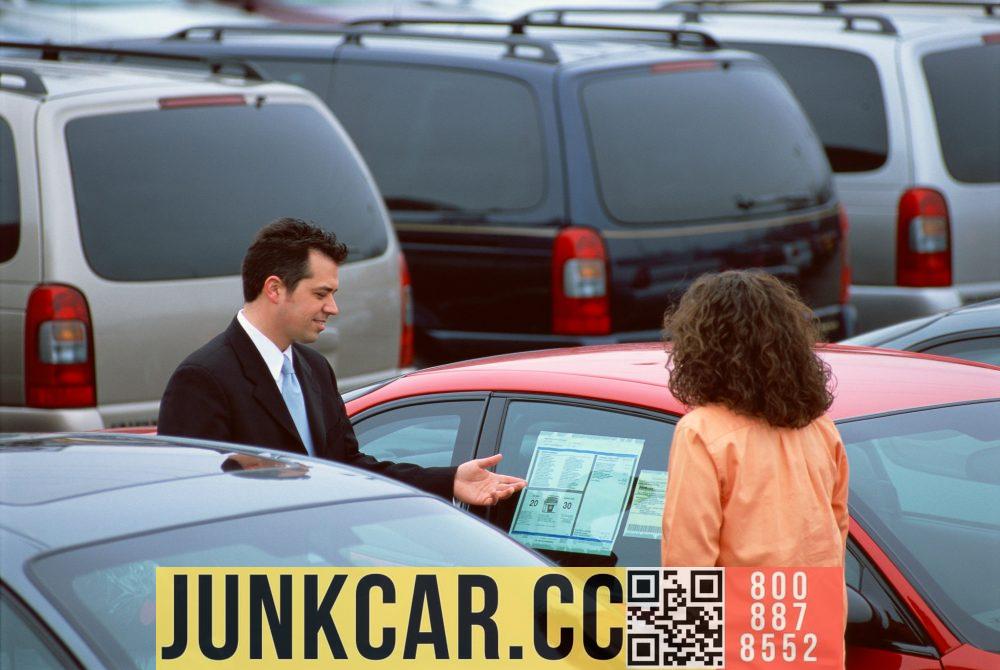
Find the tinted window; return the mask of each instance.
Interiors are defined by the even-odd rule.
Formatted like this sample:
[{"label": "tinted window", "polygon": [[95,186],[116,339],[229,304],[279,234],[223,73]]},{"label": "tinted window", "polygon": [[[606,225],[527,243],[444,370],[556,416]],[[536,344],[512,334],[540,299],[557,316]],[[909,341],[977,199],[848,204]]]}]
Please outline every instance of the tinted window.
[{"label": "tinted window", "polygon": [[364,419],[354,425],[361,451],[380,460],[412,463],[426,467],[451,465],[453,454],[457,444],[469,450],[477,438],[483,406],[482,401],[451,401],[404,407],[386,411]]},{"label": "tinted window", "polygon": [[59,670],[78,667],[67,658],[30,614],[5,591],[0,591],[0,670]]},{"label": "tinted window", "polygon": [[337,63],[331,83],[329,104],[360,149],[390,207],[400,209],[513,210],[530,208],[539,202],[544,192],[545,175],[538,107],[530,89],[520,82],[505,77],[452,69]]},{"label": "tinted window", "polygon": [[1000,584],[1000,444],[1000,403],[989,402],[904,413],[841,424],[840,428],[851,464],[851,505],[854,514],[893,557],[912,583],[974,646],[1000,652],[1000,590],[982,586]]},{"label": "tinted window", "polygon": [[154,659],[155,567],[160,566],[394,566],[463,566],[542,565],[538,558],[476,520],[451,508],[444,502],[426,497],[369,501],[259,515],[172,530],[56,554],[36,562],[31,568],[50,595],[68,611],[70,623],[89,634],[112,668],[152,668]]},{"label": "tinted window", "polygon": [[0,117],[0,262],[8,260],[14,256],[18,248],[20,228],[19,193],[17,177],[17,164],[14,148],[12,132],[8,123]]},{"label": "tinted window", "polygon": [[687,221],[780,211],[823,203],[830,197],[830,171],[818,140],[790,93],[773,72],[755,64],[742,63],[723,68],[657,72],[646,69],[594,76],[582,88],[582,99],[591,138],[599,189],[610,216],[628,224]]},{"label": "tinted window", "polygon": [[882,88],[874,62],[865,55],[845,50],[793,45],[748,43],[738,42],[730,45],[760,54],[769,60],[788,83],[815,128],[834,172],[859,172],[877,169],[886,162],[888,149],[888,135]]},{"label": "tinted window", "polygon": [[659,564],[662,510],[669,448],[674,425],[642,416],[600,409],[544,402],[519,401],[510,403],[504,420],[500,450],[504,457],[497,471],[528,478],[528,488],[494,508],[492,520],[521,542],[537,548],[562,565],[599,565],[644,566]]},{"label": "tinted window", "polygon": [[945,343],[923,350],[924,352],[943,356],[948,356],[1000,366],[1000,337],[994,336],[992,337],[981,337]]},{"label": "tinted window", "polygon": [[388,243],[376,192],[371,188],[350,149],[320,113],[302,105],[266,105],[256,106],[198,107],[79,118],[68,122],[66,129],[80,229],[86,256],[95,273],[112,280],[150,280],[239,275],[243,254],[255,233],[265,224],[284,215],[307,219],[333,231],[350,246],[351,259],[369,258],[383,253]]},{"label": "tinted window", "polygon": [[935,53],[924,57],[923,64],[929,87],[944,159],[949,172],[956,181],[975,183],[1000,182],[1000,43],[995,43]]}]

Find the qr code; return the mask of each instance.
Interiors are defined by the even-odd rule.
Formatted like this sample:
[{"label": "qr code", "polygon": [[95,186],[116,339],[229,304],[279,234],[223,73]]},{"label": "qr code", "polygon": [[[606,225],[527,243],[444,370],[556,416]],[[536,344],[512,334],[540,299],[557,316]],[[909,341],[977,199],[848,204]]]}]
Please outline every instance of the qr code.
[{"label": "qr code", "polygon": [[724,664],[724,568],[665,568],[661,569],[628,569],[627,626],[627,666],[633,668],[722,668]]}]

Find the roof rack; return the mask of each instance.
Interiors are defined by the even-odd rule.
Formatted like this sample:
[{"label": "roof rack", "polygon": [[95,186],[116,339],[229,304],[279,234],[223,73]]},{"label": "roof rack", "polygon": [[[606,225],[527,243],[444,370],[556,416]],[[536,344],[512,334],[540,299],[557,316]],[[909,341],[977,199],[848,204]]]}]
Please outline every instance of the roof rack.
[{"label": "roof rack", "polygon": [[[209,33],[210,41],[221,41],[225,34],[250,34],[343,37],[343,44],[362,45],[362,38],[377,37],[442,40],[503,45],[508,48],[505,56],[550,63],[559,63],[559,57],[549,41],[526,38],[520,35],[511,35],[500,37],[455,35],[436,33],[407,33],[382,30],[366,30],[361,28],[312,25],[267,24],[258,26],[223,26],[215,25],[191,27],[168,36],[165,40],[193,40],[193,35],[202,32]],[[522,48],[537,50],[541,55],[531,56],[517,53]]]},{"label": "roof rack", "polygon": [[41,52],[40,60],[58,61],[63,54],[77,54],[114,56],[119,60],[123,58],[141,58],[197,64],[207,66],[212,74],[226,74],[223,70],[230,67],[237,68],[245,80],[264,81],[265,77],[251,65],[240,60],[224,58],[220,59],[186,55],[169,54],[145,51],[129,50],[106,47],[24,42],[0,41],[0,48],[10,48]]},{"label": "roof rack", "polygon": [[[385,28],[398,27],[404,25],[445,25],[506,27],[510,29],[510,35],[525,35],[524,29],[529,27],[592,30],[601,30],[650,33],[655,33],[668,36],[673,47],[692,46],[709,49],[720,48],[718,42],[711,36],[704,32],[692,29],[677,29],[656,27],[624,26],[597,24],[565,24],[560,21],[554,23],[545,21],[540,22],[531,18],[535,11],[509,21],[465,19],[437,19],[433,18],[419,19],[375,18],[353,20],[347,23],[352,26],[357,25],[378,24]],[[579,11],[587,11],[581,7]]]},{"label": "roof rack", "polygon": [[[0,90],[9,90],[17,92],[41,95],[47,94],[47,89],[38,74],[29,69],[13,67],[0,66]],[[24,86],[17,86],[9,85],[4,83],[4,77],[15,77],[24,80]]]},{"label": "roof rack", "polygon": [[[525,22],[529,25],[574,28],[583,28],[616,30],[644,30],[633,26],[608,26],[600,27],[587,24],[565,24],[564,19],[567,14],[614,15],[636,15],[681,14],[685,22],[694,23],[700,22],[702,16],[708,15],[766,17],[787,17],[817,19],[830,19],[844,22],[845,30],[855,32],[873,32],[865,27],[857,27],[857,22],[866,25],[876,25],[880,34],[897,35],[898,31],[890,19],[882,15],[833,12],[816,13],[769,10],[745,10],[741,9],[729,10],[703,9],[695,2],[678,2],[663,5],[657,8],[599,7],[564,7],[542,8],[532,10],[514,19],[512,23]],[[539,16],[551,17],[551,19],[540,19]],[[785,0],[770,0],[774,2],[782,2]],[[728,4],[719,1],[718,5]]]},{"label": "roof rack", "polygon": [[833,12],[839,11],[840,5],[871,5],[876,4],[931,7],[981,8],[986,16],[995,17],[1000,17],[1000,2],[979,2],[975,1],[965,2],[958,0],[671,0],[660,7],[665,8],[681,5],[707,6],[724,7],[733,3],[746,4],[764,4],[777,2],[783,4],[806,4],[819,5],[824,11]]}]

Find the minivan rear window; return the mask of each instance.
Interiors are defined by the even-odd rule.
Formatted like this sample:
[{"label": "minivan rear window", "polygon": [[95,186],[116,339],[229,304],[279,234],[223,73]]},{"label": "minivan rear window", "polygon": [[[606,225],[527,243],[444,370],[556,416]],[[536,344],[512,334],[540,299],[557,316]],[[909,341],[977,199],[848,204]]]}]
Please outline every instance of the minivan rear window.
[{"label": "minivan rear window", "polygon": [[302,218],[332,231],[350,247],[349,261],[379,256],[387,247],[388,239],[378,195],[350,147],[320,112],[305,105],[265,104],[259,105],[168,109],[76,118],[67,124],[66,132],[80,230],[85,255],[94,272],[107,279],[123,281],[160,280],[239,275],[243,254],[257,230],[280,216]]},{"label": "minivan rear window", "polygon": [[538,106],[530,89],[520,81],[504,76],[449,68],[342,62],[335,63],[328,103],[359,148],[391,209],[429,210],[504,211],[529,209],[540,202],[545,191],[545,166]]},{"label": "minivan rear window", "polygon": [[9,260],[16,254],[19,245],[20,227],[19,193],[18,184],[17,166],[12,133],[10,126],[4,119],[0,117],[0,263]]},{"label": "minivan rear window", "polygon": [[951,176],[957,181],[969,183],[1000,183],[1000,43],[991,43],[934,53],[923,57],[923,66],[930,92],[944,161]]},{"label": "minivan rear window", "polygon": [[863,54],[841,49],[783,44],[728,42],[729,46],[754,52],[768,59],[787,82],[811,121],[823,144],[834,173],[851,173],[873,171],[885,164],[888,154],[888,130],[883,93],[875,63]]},{"label": "minivan rear window", "polygon": [[721,65],[687,70],[649,68],[620,70],[593,76],[583,84],[581,94],[598,180],[598,189],[609,215],[623,223],[668,223],[784,211],[825,203],[831,196],[831,172],[817,137],[787,88],[772,70],[753,62]]}]

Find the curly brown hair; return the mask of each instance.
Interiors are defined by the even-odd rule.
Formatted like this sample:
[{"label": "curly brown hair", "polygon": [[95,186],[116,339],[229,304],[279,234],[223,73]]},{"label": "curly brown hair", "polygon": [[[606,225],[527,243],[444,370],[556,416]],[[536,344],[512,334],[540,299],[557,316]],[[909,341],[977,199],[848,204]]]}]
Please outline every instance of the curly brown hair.
[{"label": "curly brown hair", "polygon": [[813,351],[819,332],[816,320],[793,288],[765,272],[748,270],[702,275],[689,287],[674,310],[664,316],[664,338],[673,341],[668,366],[670,370],[669,389],[677,399],[689,406],[719,403],[740,414],[762,418],[773,426],[801,428],[823,414],[833,402],[831,369]]}]

